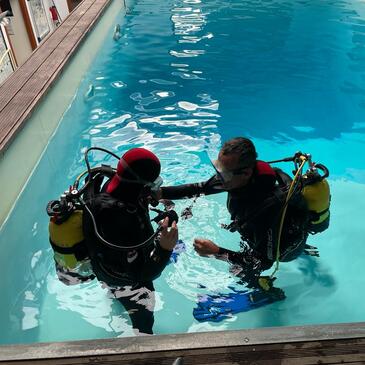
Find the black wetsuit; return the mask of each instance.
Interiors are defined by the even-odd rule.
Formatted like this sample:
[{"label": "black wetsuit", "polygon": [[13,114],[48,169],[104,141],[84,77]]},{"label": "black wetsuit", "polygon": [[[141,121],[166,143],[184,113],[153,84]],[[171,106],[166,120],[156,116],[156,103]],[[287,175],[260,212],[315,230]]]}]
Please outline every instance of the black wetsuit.
[{"label": "black wetsuit", "polygon": [[[216,258],[224,259],[233,264],[231,271],[250,284],[255,285],[255,281],[261,272],[271,267],[276,258],[277,241],[279,225],[286,192],[283,192],[283,186],[290,184],[291,178],[279,169],[273,169],[266,162],[257,161],[252,177],[248,185],[239,189],[228,191],[227,207],[233,221],[227,228],[232,231],[238,231],[241,235],[241,251],[237,252],[222,248]],[[282,231],[280,245],[280,261],[291,261],[300,255],[303,251],[308,234],[306,228],[308,217],[308,211],[303,197],[299,194],[295,194],[289,203]],[[208,180],[204,182],[162,188],[162,199],[176,199],[189,198],[201,195],[209,195],[227,191],[222,186],[220,179],[215,175]]]},{"label": "black wetsuit", "polygon": [[[129,312],[133,327],[144,333],[152,333],[152,327],[154,322],[153,309],[146,307],[147,296],[153,296],[154,289],[153,282],[162,272],[169,260],[171,252],[161,248],[150,221],[147,202],[141,199],[135,204],[129,204],[121,201],[106,193],[100,193],[87,201],[87,205],[93,214],[97,225],[98,232],[104,239],[117,247],[109,246],[97,238],[92,219],[88,211],[84,212],[83,224],[85,237],[88,248],[93,270],[98,279],[108,285],[115,296]],[[137,245],[148,240],[148,244],[141,248],[120,250],[117,246],[132,246]]]}]

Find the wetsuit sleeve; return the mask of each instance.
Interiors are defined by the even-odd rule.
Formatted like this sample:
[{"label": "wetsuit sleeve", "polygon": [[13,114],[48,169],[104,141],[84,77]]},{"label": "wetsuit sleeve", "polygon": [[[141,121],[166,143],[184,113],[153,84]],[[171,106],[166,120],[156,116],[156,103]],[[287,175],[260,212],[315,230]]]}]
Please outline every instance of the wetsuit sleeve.
[{"label": "wetsuit sleeve", "polygon": [[162,195],[162,199],[179,199],[190,198],[202,195],[207,195],[216,194],[225,191],[216,175],[215,175],[208,180],[204,182],[186,184],[175,186],[162,187],[161,189]]},{"label": "wetsuit sleeve", "polygon": [[221,260],[228,261],[233,264],[237,264],[239,265],[246,264],[245,260],[244,259],[244,253],[242,252],[238,252],[227,249],[220,247],[219,248],[219,253],[215,257]]},{"label": "wetsuit sleeve", "polygon": [[143,281],[150,281],[154,280],[159,277],[164,269],[168,263],[172,252],[164,249],[159,245],[158,238],[155,243],[155,247],[147,258],[145,264],[141,269],[141,278],[143,278]]},{"label": "wetsuit sleeve", "polygon": [[272,266],[272,262],[265,262],[256,256],[250,248],[247,248],[242,251],[237,252],[226,249],[220,247],[219,252],[216,256],[216,258],[222,260],[227,261],[232,264],[231,270],[230,271],[234,274],[239,277],[246,283],[248,287],[259,287],[258,280],[260,276],[263,271],[268,269]]}]

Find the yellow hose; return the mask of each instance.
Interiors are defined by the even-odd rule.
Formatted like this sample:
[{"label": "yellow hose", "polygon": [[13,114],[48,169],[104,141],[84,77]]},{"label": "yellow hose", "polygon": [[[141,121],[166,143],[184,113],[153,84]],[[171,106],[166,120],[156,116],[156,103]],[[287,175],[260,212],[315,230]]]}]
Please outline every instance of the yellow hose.
[{"label": "yellow hose", "polygon": [[296,173],[292,182],[289,189],[285,202],[282,215],[281,218],[279,228],[277,247],[276,254],[276,263],[275,268],[273,272],[270,276],[271,280],[272,279],[279,268],[280,250],[280,244],[283,225],[288,205],[288,203],[293,193],[293,189],[297,179],[300,174],[303,167],[307,161],[307,159],[305,156],[301,156],[302,162]]},{"label": "yellow hose", "polygon": [[[78,183],[83,176],[89,173],[89,172],[90,171],[86,170],[83,172],[78,176],[77,177],[74,184],[74,186],[76,182]],[[91,167],[90,172],[92,172],[98,169],[99,168],[92,168]]]},{"label": "yellow hose", "polygon": [[87,170],[83,172],[76,178],[76,181],[79,181],[82,177],[83,176],[87,173],[89,172]]}]

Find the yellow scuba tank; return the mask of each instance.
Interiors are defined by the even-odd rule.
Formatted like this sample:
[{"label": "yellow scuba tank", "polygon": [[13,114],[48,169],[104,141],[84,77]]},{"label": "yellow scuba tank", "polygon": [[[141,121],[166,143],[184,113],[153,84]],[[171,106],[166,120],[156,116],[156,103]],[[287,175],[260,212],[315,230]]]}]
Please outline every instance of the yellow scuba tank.
[{"label": "yellow scuba tank", "polygon": [[[326,179],[329,175],[328,169],[323,164],[314,164],[306,173],[302,175],[302,180],[303,186],[302,193],[307,203],[308,208],[311,214],[308,230],[312,234],[322,232],[327,229],[329,225],[330,215],[329,206],[330,208],[330,190],[329,185]],[[324,174],[320,176],[318,170],[322,170]]]},{"label": "yellow scuba tank", "polygon": [[84,239],[82,228],[82,216],[83,212],[80,210],[75,210],[65,222],[57,222],[57,220],[51,219],[49,223],[49,235],[51,244],[54,250],[54,258],[57,263],[64,268],[73,269],[77,267],[79,262],[77,252],[77,245],[82,244]]},{"label": "yellow scuba tank", "polygon": [[85,244],[82,225],[83,213],[82,209],[69,199],[66,198],[67,195],[62,195],[60,201],[54,200],[50,201],[47,206],[47,213],[51,218],[49,224],[49,237],[50,243],[54,251],[54,259],[59,266],[66,270],[76,270],[88,257],[87,248]]}]

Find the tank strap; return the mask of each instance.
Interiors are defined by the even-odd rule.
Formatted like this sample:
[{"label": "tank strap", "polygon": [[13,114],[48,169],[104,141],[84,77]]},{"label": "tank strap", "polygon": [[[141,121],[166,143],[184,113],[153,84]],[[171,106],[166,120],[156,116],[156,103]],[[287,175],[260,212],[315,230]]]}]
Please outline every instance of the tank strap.
[{"label": "tank strap", "polygon": [[281,188],[289,188],[292,181],[292,178],[287,174],[285,172],[278,168],[273,168],[276,174],[276,176],[278,183]]},{"label": "tank strap", "polygon": [[241,220],[237,221],[235,220],[230,224],[226,226],[222,226],[222,228],[224,228],[232,232],[234,232],[240,229],[240,228],[243,229],[258,217],[266,210],[275,204],[279,202],[283,202],[282,192],[277,190],[279,190],[280,189],[275,189],[274,194],[266,199],[259,205],[250,213],[248,218],[243,221]]},{"label": "tank strap", "polygon": [[85,241],[83,240],[77,243],[71,247],[61,247],[53,243],[51,239],[49,239],[49,241],[54,251],[60,254],[67,255],[74,255],[78,262],[88,257],[88,252]]},{"label": "tank strap", "polygon": [[252,213],[249,218],[246,222],[247,223],[254,219],[258,216],[264,211],[269,208],[276,203],[280,202],[284,203],[285,197],[286,195],[284,191],[290,185],[291,179],[289,175],[285,174],[282,170],[275,168],[275,171],[277,176],[277,180],[279,184],[273,191],[273,195],[267,198],[259,205],[256,208]]},{"label": "tank strap", "polygon": [[309,211],[310,215],[310,219],[314,221],[316,221],[320,219],[322,215],[330,211],[329,207],[319,212],[316,212],[311,210]]}]

